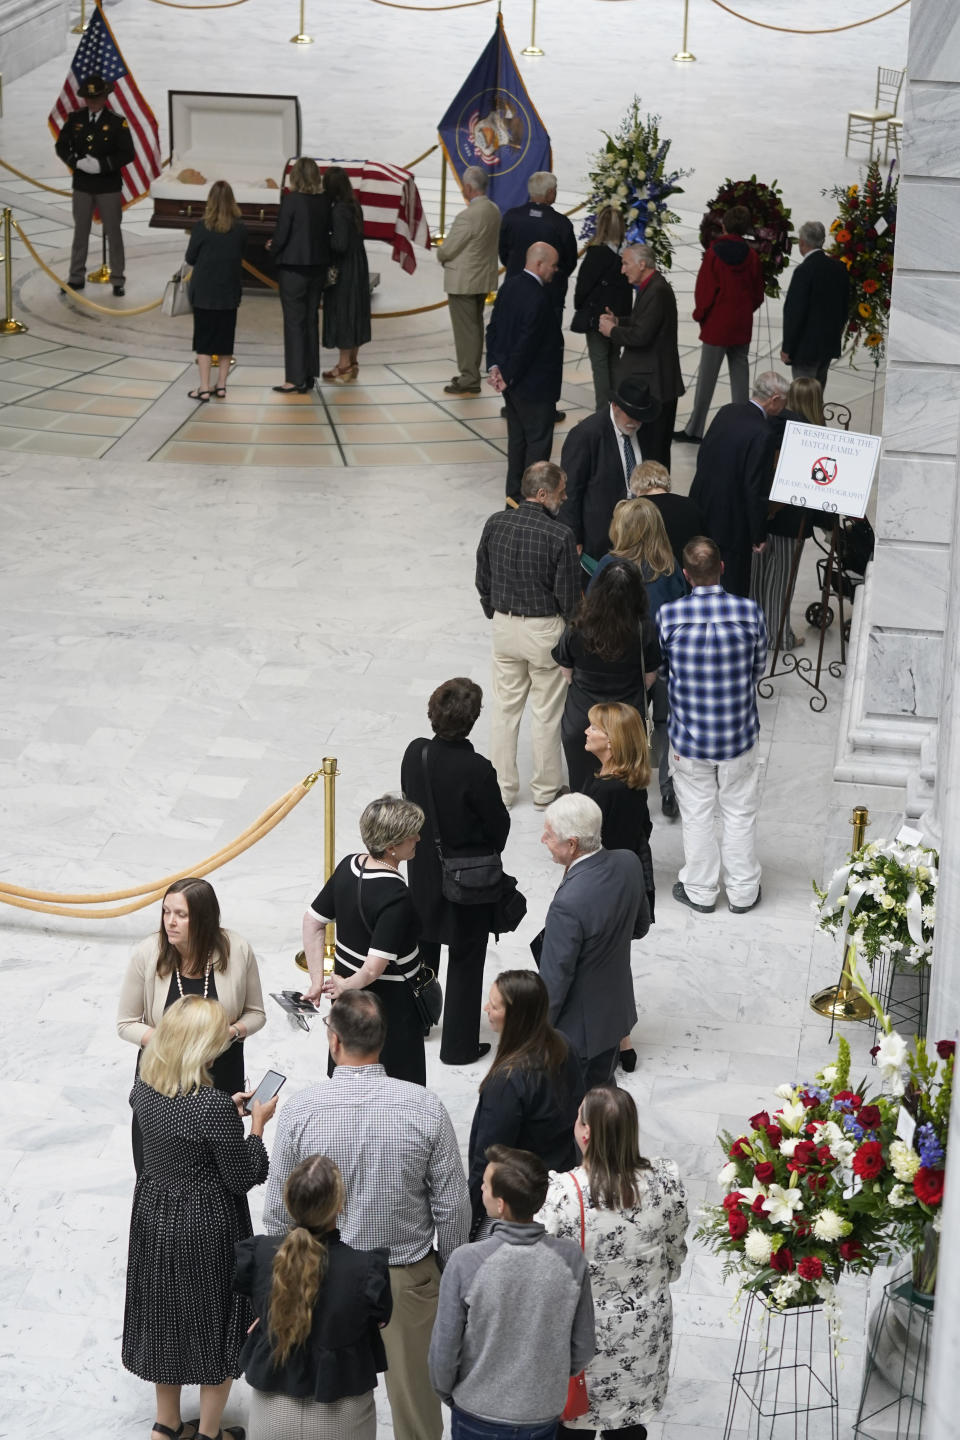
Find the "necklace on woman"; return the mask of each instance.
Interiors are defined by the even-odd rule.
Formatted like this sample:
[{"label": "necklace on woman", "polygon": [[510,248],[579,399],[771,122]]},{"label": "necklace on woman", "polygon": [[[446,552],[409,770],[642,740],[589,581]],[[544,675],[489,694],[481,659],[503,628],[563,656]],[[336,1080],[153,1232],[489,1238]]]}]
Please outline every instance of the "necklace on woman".
[{"label": "necklace on woman", "polygon": [[[212,963],[208,961],[204,970],[204,976],[203,999],[208,998],[209,980],[212,968]],[[179,967],[175,967],[175,972],[180,998],[184,998],[184,991],[181,976],[181,972]]]}]

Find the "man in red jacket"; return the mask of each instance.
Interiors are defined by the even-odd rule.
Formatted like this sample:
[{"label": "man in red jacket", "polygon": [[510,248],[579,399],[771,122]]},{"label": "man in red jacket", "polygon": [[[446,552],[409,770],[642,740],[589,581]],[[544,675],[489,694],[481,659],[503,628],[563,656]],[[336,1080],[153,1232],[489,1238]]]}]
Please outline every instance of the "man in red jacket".
[{"label": "man in red jacket", "polygon": [[701,352],[693,410],[684,428],[674,433],[673,440],[699,444],[705,429],[707,417],[724,355],[727,360],[733,404],[746,404],[749,400],[749,350],[752,334],[752,314],[763,302],[764,286],[760,262],[756,252],[742,236],[751,228],[751,214],[745,206],[734,206],[723,216],[723,233],[706,249],[696,281],[693,319],[700,323]]}]

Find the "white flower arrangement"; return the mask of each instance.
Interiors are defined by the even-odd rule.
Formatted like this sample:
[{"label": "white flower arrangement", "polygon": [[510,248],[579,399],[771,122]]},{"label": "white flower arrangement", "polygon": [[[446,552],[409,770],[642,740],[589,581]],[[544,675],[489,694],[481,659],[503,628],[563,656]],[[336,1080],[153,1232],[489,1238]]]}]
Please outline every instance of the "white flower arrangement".
[{"label": "white flower arrangement", "polygon": [[913,968],[931,963],[936,909],[935,900],[938,881],[938,853],[930,848],[894,841],[872,842],[850,855],[849,862],[835,871],[825,890],[814,884],[820,930],[855,940],[871,967],[877,959],[887,959],[898,968]]},{"label": "white flower arrangement", "polygon": [[668,229],[681,218],[668,207],[670,197],[683,191],[679,181],[693,172],[686,170],[668,171],[667,156],[671,142],[660,138],[658,115],[641,116],[639,97],[634,97],[630,110],[613,137],[606,132],[606,146],[595,156],[589,176],[588,212],[580,237],[589,240],[595,235],[597,215],[602,208],[612,205],[625,216],[627,243],[646,243],[652,247],[658,266],[667,269],[671,268],[674,245]]}]

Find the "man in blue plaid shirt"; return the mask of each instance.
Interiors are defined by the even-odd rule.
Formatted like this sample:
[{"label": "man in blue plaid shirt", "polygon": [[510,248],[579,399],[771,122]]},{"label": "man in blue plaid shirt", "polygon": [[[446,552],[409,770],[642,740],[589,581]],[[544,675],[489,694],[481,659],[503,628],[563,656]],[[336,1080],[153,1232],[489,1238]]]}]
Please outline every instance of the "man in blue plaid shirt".
[{"label": "man in blue plaid shirt", "polygon": [[[766,667],[767,632],[762,610],[751,599],[729,594],[721,587],[723,564],[716,543],[697,536],[683,550],[683,571],[692,588],[690,596],[661,605],[657,621],[664,660],[662,670],[668,684],[671,769],[681,816],[685,862],[672,893],[677,901],[705,914],[715,910],[721,866],[730,911],[743,914],[759,903],[761,870],[755,854],[756,819],[759,801],[758,716],[755,687]],[[718,847],[714,816],[719,805],[723,837]]]}]

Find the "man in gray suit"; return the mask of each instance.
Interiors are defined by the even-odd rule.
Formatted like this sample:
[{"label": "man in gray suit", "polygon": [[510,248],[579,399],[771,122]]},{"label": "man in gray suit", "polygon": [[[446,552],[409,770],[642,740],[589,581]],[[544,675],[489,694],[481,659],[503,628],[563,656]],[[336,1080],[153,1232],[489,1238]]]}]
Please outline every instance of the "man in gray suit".
[{"label": "man in gray suit", "polygon": [[564,1034],[583,1065],[587,1088],[613,1081],[621,1041],[637,1020],[630,963],[630,941],[645,935],[651,922],[640,859],[630,851],[601,849],[602,814],[595,801],[579,793],[559,797],[546,810],[542,840],[565,875],[548,910],[539,962],[541,975],[549,994],[551,1023]]},{"label": "man in gray suit", "polygon": [[459,372],[443,390],[450,395],[479,394],[481,387],[480,369],[484,336],[483,313],[487,295],[498,287],[498,246],[501,218],[499,208],[487,198],[488,176],[481,167],[471,166],[463,172],[462,187],[467,207],[457,215],[445,239],[436,251],[437,258],[444,270],[444,280]]}]

